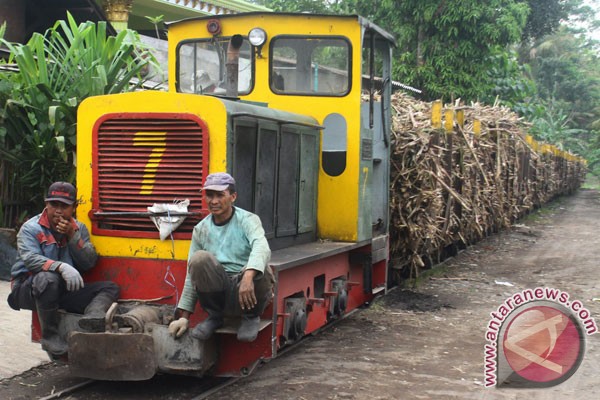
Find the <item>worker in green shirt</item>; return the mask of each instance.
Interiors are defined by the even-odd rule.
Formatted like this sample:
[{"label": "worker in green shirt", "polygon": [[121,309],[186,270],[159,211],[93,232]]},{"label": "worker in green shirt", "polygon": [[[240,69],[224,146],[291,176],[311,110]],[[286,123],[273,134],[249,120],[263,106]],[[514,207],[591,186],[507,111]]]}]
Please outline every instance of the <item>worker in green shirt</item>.
[{"label": "worker in green shirt", "polygon": [[191,336],[200,340],[205,340],[211,337],[215,330],[223,325],[224,316],[242,316],[237,335],[238,340],[249,342],[256,340],[260,324],[260,316],[272,298],[274,279],[271,269],[268,265],[271,253],[259,216],[233,205],[237,196],[234,177],[226,173],[220,172],[208,175],[202,189],[210,214],[195,226],[188,257],[188,267],[183,291],[178,306],[177,313],[179,317],[170,324],[169,331],[173,337],[179,337],[187,331],[190,318],[197,301],[208,314],[207,318],[192,329]]}]

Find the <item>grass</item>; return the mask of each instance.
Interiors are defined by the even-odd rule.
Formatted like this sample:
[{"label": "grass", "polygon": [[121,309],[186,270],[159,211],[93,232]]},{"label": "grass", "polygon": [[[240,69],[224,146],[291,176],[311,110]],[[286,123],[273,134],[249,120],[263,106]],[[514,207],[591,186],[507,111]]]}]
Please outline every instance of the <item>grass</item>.
[{"label": "grass", "polygon": [[564,198],[560,197],[550,202],[545,204],[541,207],[524,216],[518,221],[515,223],[520,224],[525,224],[525,225],[537,222],[552,215],[556,210],[559,207],[564,203]]},{"label": "grass", "polygon": [[582,189],[587,189],[600,190],[600,177],[597,176],[590,173],[588,173],[584,182],[582,186]]},{"label": "grass", "polygon": [[374,301],[369,304],[369,308],[372,312],[376,312],[378,313],[387,311],[387,309],[383,303],[383,296],[379,296],[374,299]]},{"label": "grass", "polygon": [[428,269],[420,270],[418,276],[415,278],[402,280],[399,287],[406,288],[414,288],[418,287],[428,280],[433,277],[445,276],[449,271],[449,266],[445,265],[445,261],[449,260],[453,257],[451,257]]}]

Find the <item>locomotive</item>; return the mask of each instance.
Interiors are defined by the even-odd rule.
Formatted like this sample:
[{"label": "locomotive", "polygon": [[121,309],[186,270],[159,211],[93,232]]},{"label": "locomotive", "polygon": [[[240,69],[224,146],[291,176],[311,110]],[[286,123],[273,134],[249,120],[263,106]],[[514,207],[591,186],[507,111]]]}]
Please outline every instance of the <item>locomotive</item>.
[{"label": "locomotive", "polygon": [[[87,98],[78,108],[77,156],[78,219],[87,225],[99,256],[97,266],[83,278],[87,281],[112,280],[121,286],[121,299],[107,312],[105,332],[89,333],[78,330],[78,315],[61,313],[61,329],[69,344],[68,361],[72,375],[105,380],[146,380],[158,372],[196,376],[245,376],[260,362],[277,356],[280,350],[387,291],[389,235],[389,187],[391,56],[395,42],[393,36],[361,16],[323,15],[261,12],[194,18],[168,24],[169,91],[145,91]],[[269,263],[276,277],[273,300],[261,317],[261,329],[254,343],[236,341],[236,319],[228,320],[211,339],[202,342],[187,335],[173,339],[167,332],[183,287],[192,229],[208,212],[200,191],[208,173],[227,171],[237,180],[237,206],[259,215],[273,254]],[[155,220],[165,224],[179,223],[161,239]],[[198,304],[190,322],[191,328],[207,316]],[[34,318],[34,337],[40,334]]]}]

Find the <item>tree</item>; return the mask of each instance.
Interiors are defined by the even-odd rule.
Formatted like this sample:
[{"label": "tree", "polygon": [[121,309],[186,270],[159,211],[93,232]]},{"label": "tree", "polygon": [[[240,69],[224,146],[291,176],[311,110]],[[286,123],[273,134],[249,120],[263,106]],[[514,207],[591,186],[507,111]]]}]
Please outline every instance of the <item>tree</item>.
[{"label": "tree", "polygon": [[523,31],[522,38],[524,41],[537,39],[553,33],[558,29],[562,21],[567,20],[574,10],[581,5],[582,0],[524,0],[523,2],[528,4],[530,11]]},{"label": "tree", "polygon": [[530,12],[523,33],[519,47],[519,59],[522,64],[530,63],[533,50],[539,43],[544,41],[546,37],[553,35],[558,32],[561,27],[568,27],[571,32],[585,35],[589,30],[594,29],[595,21],[595,14],[593,10],[590,6],[584,4],[584,0],[522,0],[529,4]]},{"label": "tree", "polygon": [[589,31],[600,24],[594,17],[594,11],[582,0],[402,0],[348,0],[344,1],[306,0],[262,0],[264,4],[278,11],[300,11],[342,13],[363,15],[395,35],[398,43],[394,61],[394,79],[423,90],[426,101],[441,98],[448,100],[460,97],[463,101],[480,100],[490,103],[498,101],[510,107],[532,123],[532,131],[539,140],[545,140],[590,158],[590,165],[600,171],[600,138],[600,66],[598,42],[589,39]]},{"label": "tree", "polygon": [[341,13],[350,14],[354,12],[355,6],[357,0],[299,0],[295,1],[285,0],[257,0],[255,3],[262,5],[271,9],[276,12],[296,12],[327,13]]},{"label": "tree", "polygon": [[490,0],[483,2],[476,0],[451,1],[425,0],[353,0],[341,1],[305,0],[298,1],[280,0],[263,0],[262,4],[276,11],[300,11],[358,14],[365,16],[394,34],[398,42],[394,71],[394,78],[423,90],[425,99],[460,97],[466,100],[475,100],[492,89],[493,84],[487,72],[494,62],[493,56],[508,45],[519,42],[529,10],[528,5],[520,0]]},{"label": "tree", "polygon": [[598,139],[600,114],[600,73],[599,56],[591,41],[584,36],[576,34],[568,27],[562,26],[555,34],[547,36],[531,49],[531,71],[537,83],[538,90],[537,97],[531,101],[537,105],[532,113],[524,112],[524,116],[533,122],[533,131],[538,138],[551,142],[590,159],[590,165],[592,169],[600,168],[600,160],[597,156]]},{"label": "tree", "polygon": [[512,0],[492,0],[484,2],[473,0],[467,0],[459,2],[428,0],[410,0],[399,2],[392,0],[383,0],[378,15],[384,14],[382,21],[386,27],[395,33],[398,41],[398,49],[394,71],[396,79],[422,89],[426,99],[460,97],[467,101],[477,99],[493,87],[487,72],[493,65],[492,55],[509,45],[519,41],[529,10],[526,4]]},{"label": "tree", "polygon": [[544,99],[557,98],[568,102],[578,109],[586,109],[598,99],[599,81],[598,54],[592,48],[589,41],[583,37],[575,35],[568,28],[563,27],[556,33],[546,37],[530,50],[532,57],[531,62],[532,70],[539,87],[539,96]]},{"label": "tree", "polygon": [[526,109],[533,106],[530,102],[532,99],[537,97],[537,87],[532,75],[531,70],[529,65],[519,65],[517,51],[511,51],[501,50],[490,56],[491,67],[487,72],[493,87],[488,93],[482,95],[481,99],[488,104],[492,104],[497,102],[511,108],[522,115],[529,111]]},{"label": "tree", "polygon": [[[24,45],[1,41],[10,51],[9,63],[16,63],[19,72],[2,72],[0,78],[0,160],[15,171],[13,180],[25,200],[31,200],[32,204],[40,204],[44,189],[54,180],[73,181],[75,176],[74,162],[76,149],[76,114],[79,103],[90,96],[136,90],[151,77],[144,77],[139,73],[148,63],[158,64],[149,49],[145,48],[135,32],[126,29],[115,36],[107,36],[106,22],[77,24],[69,13],[66,21],[59,21],[42,35],[37,33]],[[137,84],[132,84],[132,78],[138,78]]]}]

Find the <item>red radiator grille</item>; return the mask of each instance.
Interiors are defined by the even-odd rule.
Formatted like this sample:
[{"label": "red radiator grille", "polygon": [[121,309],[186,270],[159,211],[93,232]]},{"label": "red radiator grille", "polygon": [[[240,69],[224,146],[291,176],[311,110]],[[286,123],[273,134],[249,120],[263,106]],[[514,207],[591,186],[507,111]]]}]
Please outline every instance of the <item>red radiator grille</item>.
[{"label": "red radiator grille", "polygon": [[207,134],[203,123],[192,115],[183,120],[180,114],[176,116],[160,115],[142,115],[122,114],[108,117],[99,124],[96,137],[94,157],[94,165],[96,165],[94,185],[95,189],[92,214],[94,233],[117,236],[146,237],[158,237],[158,230],[147,215],[134,215],[138,213],[146,213],[148,207],[156,203],[172,203],[179,200],[190,199],[190,204],[187,211],[198,214],[186,218],[175,234],[179,238],[188,237],[194,226],[199,220],[202,207],[201,185],[207,173],[208,147]]}]

